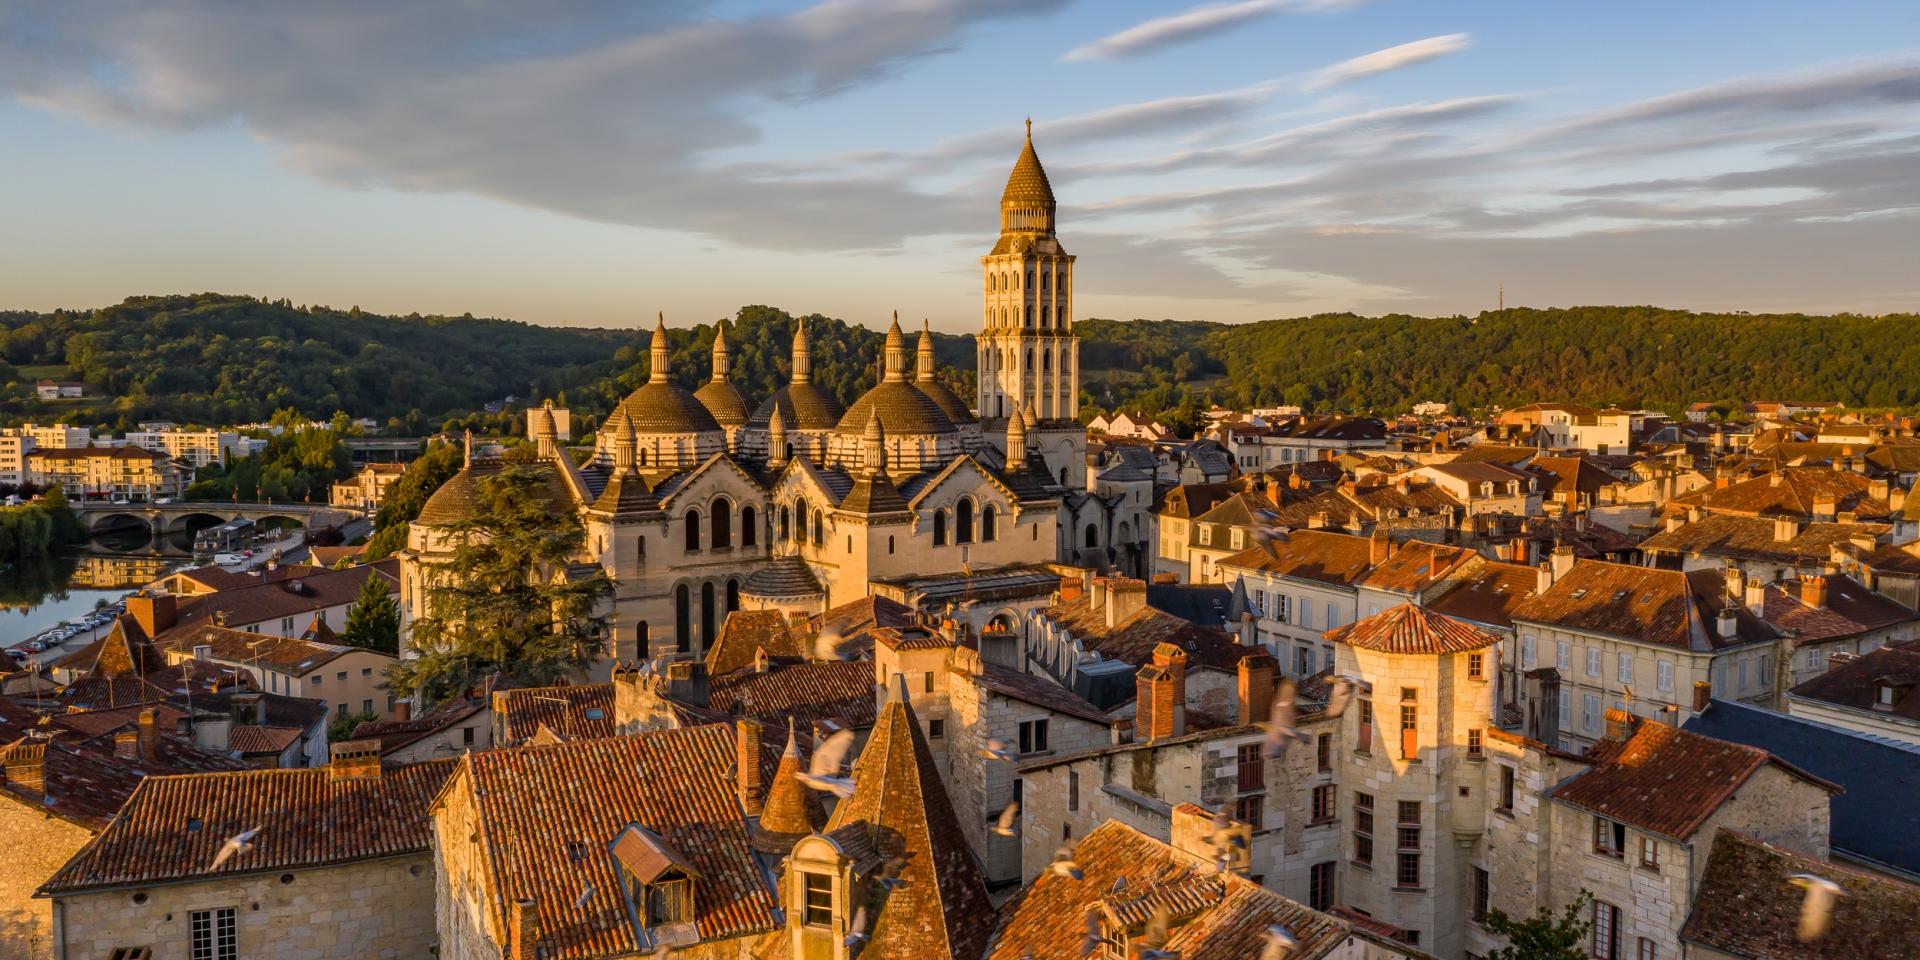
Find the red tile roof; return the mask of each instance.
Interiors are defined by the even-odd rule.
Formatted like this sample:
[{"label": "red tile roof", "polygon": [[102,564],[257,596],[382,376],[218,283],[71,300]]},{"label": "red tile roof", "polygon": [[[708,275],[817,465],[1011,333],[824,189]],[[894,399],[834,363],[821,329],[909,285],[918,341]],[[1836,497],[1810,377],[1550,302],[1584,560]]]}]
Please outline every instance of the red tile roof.
[{"label": "red tile roof", "polygon": [[1378,652],[1405,655],[1434,655],[1458,653],[1487,648],[1500,642],[1500,635],[1409,603],[1399,605],[1325,633],[1326,640]]},{"label": "red tile roof", "polygon": [[759,650],[772,659],[793,661],[810,659],[806,634],[791,628],[784,612],[776,609],[763,610],[739,610],[728,615],[714,644],[709,650],[705,661],[710,675],[717,676],[752,666]]},{"label": "red tile roof", "polygon": [[1800,523],[1788,539],[1777,539],[1775,519],[1731,514],[1710,514],[1672,529],[1663,529],[1641,542],[1640,548],[1651,553],[1694,555],[1786,563],[1796,563],[1811,559],[1824,562],[1830,555],[1833,546],[1851,543],[1857,538],[1869,543],[1886,536],[1893,528],[1887,524],[1820,522]]},{"label": "red tile roof", "polygon": [[1675,840],[1686,840],[1761,767],[1770,762],[1797,776],[1838,793],[1837,787],[1803,772],[1757,748],[1691,733],[1663,723],[1643,720],[1626,740],[1602,740],[1588,751],[1594,766],[1552,792],[1555,799]]},{"label": "red tile roof", "polygon": [[820,721],[836,721],[849,728],[859,730],[869,729],[875,721],[874,667],[871,661],[824,661],[780,666],[761,674],[748,669],[711,679],[709,708],[724,714],[757,720],[774,729],[791,719],[806,727]]},{"label": "red tile roof", "polygon": [[138,709],[47,717],[9,700],[0,699],[0,752],[22,742],[46,744],[43,772],[45,789],[37,792],[11,780],[0,784],[0,795],[97,831],[120,809],[143,778],[154,775],[241,769],[245,765],[222,755],[205,751],[172,733],[180,713],[161,713],[154,760],[131,760],[115,755],[115,733],[137,722]]},{"label": "red tile roof", "polygon": [[1191,665],[1233,670],[1247,650],[1224,631],[1202,627],[1147,605],[1111,627],[1107,625],[1105,608],[1093,609],[1089,595],[1051,605],[1043,611],[1054,625],[1069,632],[1085,648],[1111,660],[1120,660],[1139,666],[1150,663],[1154,648],[1163,641],[1187,651]]},{"label": "red tile roof", "polygon": [[1806,583],[1813,578],[1804,576],[1796,580],[1777,582],[1766,586],[1763,617],[1776,628],[1795,631],[1796,646],[1889,628],[1918,618],[1914,611],[1887,597],[1869,590],[1856,580],[1843,574],[1826,574],[1825,606],[1810,606],[1805,599]]},{"label": "red tile roof", "polygon": [[1512,610],[1532,595],[1539,579],[1537,569],[1526,565],[1482,560],[1477,560],[1462,570],[1444,592],[1427,600],[1426,606],[1433,611],[1457,618],[1504,628],[1512,627]]},{"label": "red tile roof", "polygon": [[[778,905],[749,844],[748,830],[730,773],[736,757],[734,733],[726,724],[717,724],[605,738],[466,754],[449,789],[470,792],[478,821],[471,825],[478,837],[495,929],[507,930],[506,905],[527,898],[538,904],[538,921],[532,938],[552,960],[627,956],[650,951],[652,944],[641,942],[626,911],[618,865],[605,849],[630,823],[646,828],[695,867],[694,922],[703,941],[767,932],[777,925]],[[590,885],[594,891],[580,907],[575,902]],[[576,860],[571,851],[578,847],[587,852]]]},{"label": "red tile roof", "polygon": [[[386,768],[380,777],[336,777],[329,768],[262,770],[146,778],[106,830],[65,864],[42,888],[43,893],[57,895],[97,888],[201,879],[206,877],[325,865],[427,851],[431,836],[430,803],[453,769],[452,760]],[[258,826],[261,830],[251,851],[234,856],[215,873],[208,868],[226,839]]]},{"label": "red tile roof", "polygon": [[1271,551],[1263,547],[1254,547],[1220,560],[1218,566],[1254,571],[1274,576],[1304,579],[1340,586],[1353,586],[1364,576],[1370,561],[1370,544],[1368,538],[1320,530],[1292,530],[1285,541],[1274,542]]},{"label": "red tile roof", "polygon": [[[1174,917],[1168,948],[1185,960],[1245,960],[1261,956],[1268,925],[1279,924],[1291,930],[1300,943],[1288,960],[1311,960],[1332,955],[1350,937],[1350,925],[1287,899],[1236,874],[1206,875],[1201,861],[1117,821],[1106,821],[1076,845],[1074,855],[1085,876],[1079,881],[1045,872],[1000,909],[1000,926],[986,960],[1078,960],[1086,916],[1091,909],[1116,928],[1144,923],[1158,905],[1165,903]],[[1113,892],[1114,881],[1126,878],[1124,891]],[[1132,928],[1136,942],[1141,930]]]},{"label": "red tile roof", "polygon": [[1883,646],[1850,662],[1833,665],[1820,674],[1793,687],[1789,692],[1794,696],[1861,710],[1877,710],[1878,691],[1884,681],[1895,687],[1894,701],[1890,708],[1884,711],[1887,715],[1920,722],[1920,643]]},{"label": "red tile roof", "polygon": [[1385,560],[1368,571],[1359,579],[1358,585],[1366,588],[1410,594],[1415,594],[1446,577],[1478,556],[1473,550],[1412,539],[1400,545]]},{"label": "red tile roof", "polygon": [[1522,601],[1511,610],[1513,619],[1700,652],[1771,638],[1775,632],[1736,604],[1737,630],[1733,640],[1720,637],[1716,617],[1725,603],[1723,577],[1712,569],[1687,573],[1593,560],[1579,560],[1545,592]]},{"label": "red tile roof", "polygon": [[[1920,887],[1828,863],[1763,842],[1750,836],[1723,828],[1716,833],[1693,900],[1693,906],[1679,934],[1682,941],[1748,960],[1909,960],[1920,955]],[[1844,893],[1834,903],[1829,927],[1821,937],[1807,944],[1798,941],[1797,930],[1804,894],[1789,880],[1795,874],[1810,873],[1838,884]]]},{"label": "red tile roof", "polygon": [[492,702],[496,728],[501,733],[501,745],[520,744],[532,738],[544,726],[563,739],[574,740],[612,736],[615,732],[613,683],[517,688],[495,691]]},{"label": "red tile roof", "polygon": [[1859,474],[1822,467],[1785,467],[1768,474],[1734,483],[1723,489],[1709,488],[1674,498],[1671,508],[1683,509],[1696,505],[1709,511],[1754,516],[1788,516],[1812,518],[1816,497],[1833,497],[1838,512],[1851,512],[1863,520],[1885,519],[1892,511],[1886,500],[1871,495],[1871,480]]}]

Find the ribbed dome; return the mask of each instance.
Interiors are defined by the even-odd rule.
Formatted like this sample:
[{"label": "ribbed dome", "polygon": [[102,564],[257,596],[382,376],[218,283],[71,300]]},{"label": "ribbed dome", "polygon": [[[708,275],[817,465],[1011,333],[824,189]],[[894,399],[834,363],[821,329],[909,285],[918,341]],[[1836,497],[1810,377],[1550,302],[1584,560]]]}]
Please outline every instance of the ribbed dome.
[{"label": "ribbed dome", "polygon": [[721,427],[714,415],[695,395],[670,382],[652,381],[635,390],[622,402],[622,406],[633,421],[635,430],[641,434],[678,434],[720,431]]},{"label": "ribbed dome", "polygon": [[1002,204],[1011,202],[1055,204],[1055,198],[1047,176],[1038,158],[1029,135],[1011,173],[1002,197]]},{"label": "ribbed dome", "polygon": [[717,423],[724,427],[740,426],[749,420],[749,411],[743,396],[729,381],[708,381],[694,392],[694,397],[710,412]]},{"label": "ribbed dome", "polygon": [[884,431],[889,436],[949,434],[955,431],[953,422],[933,399],[910,382],[904,381],[881,382],[859,398],[839,421],[836,432],[843,435],[862,436],[873,413],[877,412]]},{"label": "ribbed dome", "polygon": [[840,422],[843,412],[839,404],[830,394],[810,382],[791,384],[778,390],[759,406],[749,421],[750,426],[764,430],[770,423],[773,409],[777,406],[781,410],[786,430],[832,430]]},{"label": "ribbed dome", "polygon": [[741,586],[741,594],[762,599],[787,599],[811,597],[824,593],[824,589],[805,562],[796,556],[786,556],[775,559],[766,567],[752,574]]},{"label": "ribbed dome", "polygon": [[429,526],[447,524],[471,518],[476,513],[478,496],[477,484],[471,468],[463,468],[444,482],[425,502],[414,522]]},{"label": "ribbed dome", "polygon": [[950,421],[956,425],[971,424],[978,422],[966,403],[944,384],[938,381],[915,381],[915,386],[937,404]]}]

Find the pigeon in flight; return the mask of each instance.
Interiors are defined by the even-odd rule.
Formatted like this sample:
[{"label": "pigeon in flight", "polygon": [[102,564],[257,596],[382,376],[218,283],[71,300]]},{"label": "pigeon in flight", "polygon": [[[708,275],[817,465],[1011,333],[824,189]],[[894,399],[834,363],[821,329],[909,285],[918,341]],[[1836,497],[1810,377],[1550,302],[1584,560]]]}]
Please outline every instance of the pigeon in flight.
[{"label": "pigeon in flight", "polygon": [[1287,927],[1275,923],[1265,930],[1266,941],[1261,954],[1261,960],[1287,960],[1299,946],[1299,941]]},{"label": "pigeon in flight", "polygon": [[844,659],[840,647],[843,638],[841,632],[835,627],[823,625],[814,642],[814,660],[833,660]]},{"label": "pigeon in flight", "polygon": [[1004,808],[992,832],[998,835],[1006,837],[1012,837],[1016,835],[1015,824],[1019,809],[1019,803],[1014,801]]},{"label": "pigeon in flight", "polygon": [[844,945],[849,948],[855,948],[868,941],[867,925],[868,921],[866,907],[862,905],[856,909],[849,933],[844,941]]},{"label": "pigeon in flight", "polygon": [[886,890],[891,890],[903,885],[907,882],[901,877],[906,861],[904,857],[896,856],[889,859],[883,864],[878,881]]},{"label": "pigeon in flight", "polygon": [[1262,725],[1266,735],[1262,751],[1264,757],[1278,759],[1283,758],[1292,741],[1307,742],[1308,736],[1295,728],[1297,686],[1290,677],[1282,680],[1275,693],[1269,720]]},{"label": "pigeon in flight", "polygon": [[1351,702],[1357,683],[1351,678],[1343,675],[1334,677],[1331,682],[1325,714],[1330,718],[1337,718],[1343,715]]},{"label": "pigeon in flight", "polygon": [[1253,534],[1255,542],[1273,559],[1279,560],[1279,545],[1289,541],[1287,528],[1279,524],[1277,514],[1269,509],[1262,508],[1256,511],[1253,520]]},{"label": "pigeon in flight", "polygon": [[1797,931],[1799,942],[1809,943],[1823,936],[1829,925],[1835,899],[1846,895],[1844,890],[1831,880],[1812,874],[1802,873],[1791,876],[1788,882],[1803,889],[1804,893]]},{"label": "pigeon in flight", "polygon": [[989,759],[1004,761],[1012,761],[1016,759],[1016,754],[1005,741],[995,738],[989,738],[980,752],[982,756]]},{"label": "pigeon in flight", "polygon": [[850,730],[841,730],[831,735],[814,750],[808,771],[799,774],[798,779],[805,785],[817,791],[831,793],[840,798],[851,797],[853,790],[853,779],[841,772],[842,764],[851,747],[854,736]]},{"label": "pigeon in flight", "polygon": [[1077,881],[1084,879],[1084,873],[1073,858],[1073,851],[1071,847],[1062,846],[1056,850],[1050,865],[1052,872],[1058,875],[1068,877]]},{"label": "pigeon in flight", "polygon": [[219,870],[232,857],[250,851],[254,845],[253,841],[262,830],[257,826],[225,840],[208,870]]},{"label": "pigeon in flight", "polygon": [[1085,915],[1085,928],[1080,954],[1082,958],[1092,956],[1102,944],[1119,947],[1124,946],[1103,935],[1102,931],[1101,916],[1097,908],[1090,906]]}]

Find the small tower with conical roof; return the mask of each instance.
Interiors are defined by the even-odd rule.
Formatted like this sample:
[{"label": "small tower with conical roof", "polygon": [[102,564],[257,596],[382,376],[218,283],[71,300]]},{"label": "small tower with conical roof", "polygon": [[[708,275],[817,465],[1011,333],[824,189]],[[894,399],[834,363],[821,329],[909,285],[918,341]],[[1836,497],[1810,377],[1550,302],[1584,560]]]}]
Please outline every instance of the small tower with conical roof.
[{"label": "small tower with conical roof", "polygon": [[1016,409],[1008,419],[1006,438],[1005,462],[1009,473],[1024,469],[1027,449],[1025,419],[1022,413]]},{"label": "small tower with conical roof", "polygon": [[908,378],[906,350],[904,346],[904,336],[898,321],[897,311],[895,311],[885,339],[883,362],[882,381],[891,383],[906,382]]},{"label": "small tower with conical roof", "polygon": [[554,460],[560,456],[557,437],[557,427],[551,400],[547,400],[544,404],[537,419],[537,426],[535,438],[537,455],[544,460]]},{"label": "small tower with conical roof", "polygon": [[657,324],[651,340],[649,379],[649,383],[665,383],[668,379],[670,362],[668,337],[664,323],[664,311],[657,313]]},{"label": "small tower with conical roof", "polygon": [[753,846],[764,854],[783,857],[792,851],[794,843],[815,831],[824,820],[819,803],[799,781],[800,764],[797,746],[797,734],[790,719],[788,741],[766,795],[751,835]]},{"label": "small tower with conical roof", "polygon": [[775,467],[784,466],[787,460],[787,442],[784,416],[776,406],[771,412],[768,431],[768,465]]},{"label": "small tower with conical roof", "polygon": [[804,317],[796,320],[795,332],[791,350],[791,370],[790,381],[797,384],[810,382],[811,365],[808,341]]}]

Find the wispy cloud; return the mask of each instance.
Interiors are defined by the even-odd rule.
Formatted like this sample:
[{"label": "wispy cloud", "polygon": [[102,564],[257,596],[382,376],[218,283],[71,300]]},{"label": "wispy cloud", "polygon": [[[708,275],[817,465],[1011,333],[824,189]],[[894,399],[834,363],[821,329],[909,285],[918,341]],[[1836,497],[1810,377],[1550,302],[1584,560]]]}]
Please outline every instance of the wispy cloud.
[{"label": "wispy cloud", "polygon": [[1315,72],[1307,82],[1308,89],[1319,89],[1365,77],[1409,67],[1468,49],[1472,44],[1468,33],[1455,33],[1433,37],[1398,45],[1346,60]]},{"label": "wispy cloud", "polygon": [[1284,10],[1323,11],[1358,5],[1367,0],[1236,0],[1192,7],[1175,14],[1151,19],[1070,50],[1062,57],[1064,61],[1114,60],[1132,58],[1228,31]]}]

